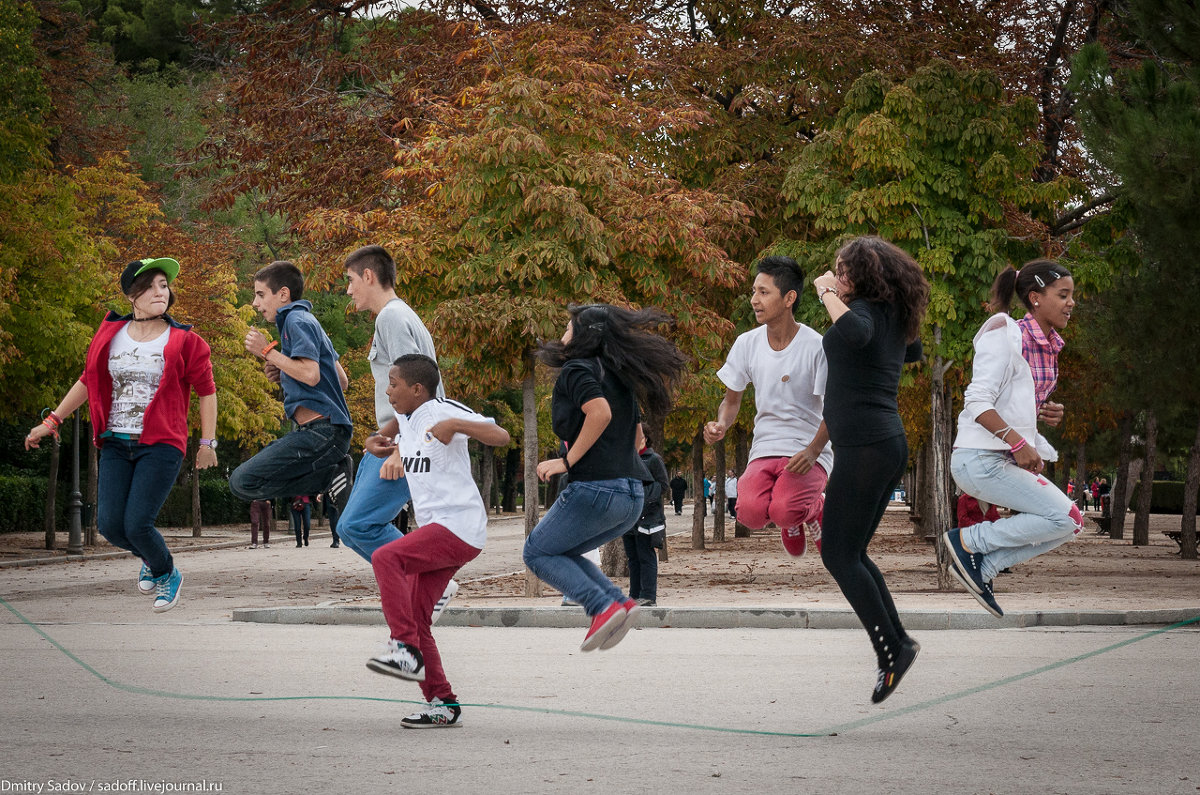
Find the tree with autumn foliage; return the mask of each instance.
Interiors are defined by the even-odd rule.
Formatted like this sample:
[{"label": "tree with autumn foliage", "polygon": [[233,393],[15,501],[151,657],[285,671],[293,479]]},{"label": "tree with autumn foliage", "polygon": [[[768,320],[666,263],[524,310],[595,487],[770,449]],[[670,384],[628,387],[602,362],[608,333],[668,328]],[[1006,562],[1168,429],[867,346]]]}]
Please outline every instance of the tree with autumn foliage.
[{"label": "tree with autumn foliage", "polygon": [[[414,148],[400,152],[393,176],[398,184],[422,187],[422,202],[378,220],[387,238],[400,241],[408,295],[432,302],[426,317],[442,351],[461,360],[470,377],[461,387],[486,390],[520,377],[526,381],[526,494],[536,494],[531,475],[540,446],[530,432],[536,428],[532,354],[537,340],[561,335],[568,301],[660,306],[676,318],[678,338],[687,351],[713,351],[729,323],[695,298],[713,284],[729,287],[745,278],[743,269],[729,260],[715,238],[737,228],[746,212],[740,204],[703,191],[685,189],[652,159],[652,138],[698,121],[694,110],[652,86],[645,90],[625,78],[645,67],[638,28],[630,26],[580,26],[530,26],[480,43],[475,57],[493,60],[488,80],[441,110],[441,126]],[[527,500],[527,523],[532,521],[535,500]],[[663,418],[650,418],[659,429]]]}]

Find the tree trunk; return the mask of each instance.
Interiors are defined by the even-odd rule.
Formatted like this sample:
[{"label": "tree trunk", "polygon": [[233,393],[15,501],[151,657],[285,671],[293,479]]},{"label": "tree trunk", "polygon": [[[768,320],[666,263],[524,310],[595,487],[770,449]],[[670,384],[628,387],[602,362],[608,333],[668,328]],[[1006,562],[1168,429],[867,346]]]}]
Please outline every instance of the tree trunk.
[{"label": "tree trunk", "polygon": [[490,513],[497,502],[493,493],[495,482],[495,451],[491,446],[481,445],[479,460],[480,477],[479,477],[481,494],[484,500],[486,510]]},{"label": "tree trunk", "polygon": [[1152,502],[1152,491],[1156,461],[1157,425],[1156,413],[1150,409],[1146,412],[1145,429],[1145,458],[1141,477],[1138,502],[1135,518],[1132,542],[1134,546],[1145,546],[1149,544],[1149,520]]},{"label": "tree trunk", "polygon": [[[941,533],[953,526],[953,517],[951,511],[951,481],[949,463],[952,439],[953,422],[944,384],[944,376],[952,362],[943,362],[939,356],[932,366],[931,407],[931,434],[929,443],[928,480],[929,499],[923,519],[926,538],[935,541]],[[950,561],[942,544],[935,543],[939,589],[946,590],[957,588],[956,582],[949,572]],[[940,328],[935,327],[935,345],[940,341]]]},{"label": "tree trunk", "polygon": [[1200,422],[1198,420],[1196,434],[1188,458],[1185,478],[1183,512],[1181,520],[1181,559],[1197,560],[1197,538],[1196,531],[1197,497],[1200,486]]},{"label": "tree trunk", "polygon": [[1080,502],[1081,508],[1081,513],[1086,511],[1090,497],[1090,491],[1088,487],[1086,452],[1086,441],[1080,441],[1077,446],[1076,455],[1076,464],[1075,468],[1076,474],[1077,492],[1075,496],[1078,501],[1083,500]]},{"label": "tree trunk", "polygon": [[704,442],[702,428],[695,435],[693,440],[692,463],[693,496],[694,508],[692,527],[692,549],[705,549],[704,533],[705,529],[705,513],[706,503],[703,491]]},{"label": "tree trunk", "polygon": [[1129,474],[1132,452],[1133,414],[1127,411],[1121,418],[1118,431],[1120,435],[1118,465],[1113,481],[1111,494],[1109,535],[1110,539],[1118,540],[1123,539],[1124,524],[1128,506],[1128,492]]},{"label": "tree trunk", "polygon": [[725,542],[725,526],[727,499],[725,491],[726,463],[726,440],[723,438],[714,444],[715,467],[716,471],[713,482],[714,523],[713,536],[714,542]]},{"label": "tree trunk", "polygon": [[55,537],[56,529],[56,502],[58,473],[60,461],[60,441],[54,437],[49,437],[51,445],[50,450],[50,462],[44,519],[45,543],[45,549],[53,551],[56,547]]},{"label": "tree trunk", "polygon": [[[191,484],[192,518],[193,522],[192,531],[192,538],[202,538],[202,527],[203,521],[200,494],[199,471],[197,466],[198,444],[198,436],[197,439],[189,439],[189,455],[191,464],[189,468]],[[324,507],[321,515],[324,516]]]},{"label": "tree trunk", "polygon": [[521,464],[523,447],[512,447],[506,453],[501,491],[501,503],[503,510],[510,513],[515,512],[518,474],[523,471]]},{"label": "tree trunk", "polygon": [[[735,474],[739,479],[743,476],[748,466],[748,456],[749,450],[748,435],[744,427],[739,423],[734,426],[735,450]],[[750,537],[750,529],[745,525],[735,519],[734,526],[734,538]]]},{"label": "tree trunk", "polygon": [[601,563],[601,571],[610,578],[628,576],[628,566],[622,539],[619,537],[604,544],[600,549]]},{"label": "tree trunk", "polygon": [[[526,376],[523,381],[523,412],[524,432],[523,436],[524,458],[524,481],[525,497],[524,501],[525,535],[527,539],[538,522],[539,517],[537,468],[539,453],[537,411],[535,388],[535,362],[532,351],[526,351]],[[532,571],[527,569],[525,576],[525,597],[541,597],[541,584]]]},{"label": "tree trunk", "polygon": [[87,447],[88,451],[87,500],[87,521],[84,527],[84,546],[96,546],[97,540],[98,477],[98,449],[92,442],[90,422],[86,429],[85,437],[88,441]]},{"label": "tree trunk", "polygon": [[917,450],[915,457],[915,465],[914,470],[911,474],[911,482],[907,492],[907,498],[910,508],[909,519],[912,525],[912,532],[914,536],[924,538],[923,510],[926,497],[926,486],[928,479],[926,473],[928,469],[928,442]]}]

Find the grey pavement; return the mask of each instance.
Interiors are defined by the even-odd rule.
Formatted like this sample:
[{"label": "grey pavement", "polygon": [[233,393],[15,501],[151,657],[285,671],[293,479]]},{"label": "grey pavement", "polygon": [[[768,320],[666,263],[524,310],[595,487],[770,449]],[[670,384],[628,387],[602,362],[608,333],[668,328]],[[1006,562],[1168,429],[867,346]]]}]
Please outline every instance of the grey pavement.
[{"label": "grey pavement", "polygon": [[[860,630],[650,629],[635,631],[611,652],[578,653],[579,631],[562,629],[438,627],[439,645],[465,712],[461,729],[404,731],[397,722],[421,699],[416,685],[372,673],[363,665],[384,638],[376,627],[190,621],[170,614],[138,621],[93,620],[32,626],[8,610],[0,610],[0,662],[5,672],[0,747],[4,747],[0,791],[22,782],[109,788],[120,782],[219,784],[228,793],[375,792],[819,793],[910,792],[1195,793],[1200,782],[1194,739],[1200,630],[1122,627],[919,632],[922,654],[895,695],[881,706],[868,703],[873,672],[867,640]],[[36,605],[10,605],[32,622]]]},{"label": "grey pavement", "polygon": [[[981,624],[952,628],[941,613],[988,617],[968,607],[921,617],[923,598],[902,609],[923,650],[907,679],[884,705],[870,705],[874,655],[861,628],[837,629],[845,610],[727,605],[648,611],[642,626],[611,651],[581,654],[582,614],[541,601],[526,610],[474,604],[448,615],[435,631],[449,675],[464,706],[464,726],[454,730],[407,731],[398,724],[421,700],[417,685],[371,673],[364,663],[387,639],[370,605],[351,603],[373,593],[365,563],[315,539],[311,548],[228,548],[179,552],[185,597],[177,609],[156,615],[132,585],[137,566],[126,558],[0,569],[0,749],[0,792],[172,791],[201,782],[234,793],[354,792],[646,792],[1197,793],[1200,773],[1195,746],[1200,627],[1170,624],[1173,614],[1107,617],[1082,627],[1048,610],[1032,625]],[[291,611],[338,608],[339,624],[243,621],[250,610],[270,610],[275,621]],[[514,543],[493,528],[490,560],[463,578],[503,575]],[[790,622],[731,627],[732,620],[776,620],[785,613]],[[568,628],[530,626],[534,619],[574,624]],[[486,626],[477,611],[492,610],[500,626]]]}]

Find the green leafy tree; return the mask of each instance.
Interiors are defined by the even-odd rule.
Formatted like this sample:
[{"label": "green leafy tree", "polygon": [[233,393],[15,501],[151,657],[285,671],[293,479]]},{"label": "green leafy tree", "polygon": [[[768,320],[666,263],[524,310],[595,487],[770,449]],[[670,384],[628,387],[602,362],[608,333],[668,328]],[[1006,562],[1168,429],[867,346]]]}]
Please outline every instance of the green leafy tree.
[{"label": "green leafy tree", "polygon": [[[1194,216],[1200,201],[1200,51],[1200,11],[1193,2],[1132,0],[1124,5],[1126,27],[1108,48],[1098,43],[1084,50],[1075,61],[1075,83],[1080,96],[1079,110],[1088,148],[1112,180],[1113,190],[1130,209],[1138,258],[1121,259],[1106,322],[1118,398],[1129,412],[1148,410],[1161,418],[1189,416],[1196,426],[1187,472],[1189,505],[1185,505],[1182,528],[1184,557],[1196,558],[1195,495],[1200,485],[1200,422],[1193,397],[1200,388],[1200,343],[1191,335],[1178,333],[1191,324],[1200,280],[1194,261],[1200,235]],[[1140,510],[1134,529],[1134,544],[1148,544],[1148,518]]]}]

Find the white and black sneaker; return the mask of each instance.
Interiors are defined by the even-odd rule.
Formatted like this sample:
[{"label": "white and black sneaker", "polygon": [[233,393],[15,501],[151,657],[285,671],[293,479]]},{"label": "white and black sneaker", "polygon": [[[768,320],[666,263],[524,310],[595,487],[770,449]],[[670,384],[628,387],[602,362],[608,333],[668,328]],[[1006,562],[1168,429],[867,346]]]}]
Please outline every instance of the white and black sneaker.
[{"label": "white and black sneaker", "polygon": [[425,680],[425,671],[422,656],[420,650],[393,639],[389,639],[387,650],[382,654],[368,660],[367,667],[373,671],[398,677],[407,680],[420,682]]},{"label": "white and black sneaker", "polygon": [[437,624],[444,609],[455,596],[459,589],[458,583],[452,578],[448,583],[443,594],[436,603],[431,614],[431,625]]},{"label": "white and black sneaker", "polygon": [[414,729],[444,728],[457,727],[461,726],[461,707],[456,703],[450,703],[434,698],[426,708],[402,719],[401,724],[403,728]]}]

